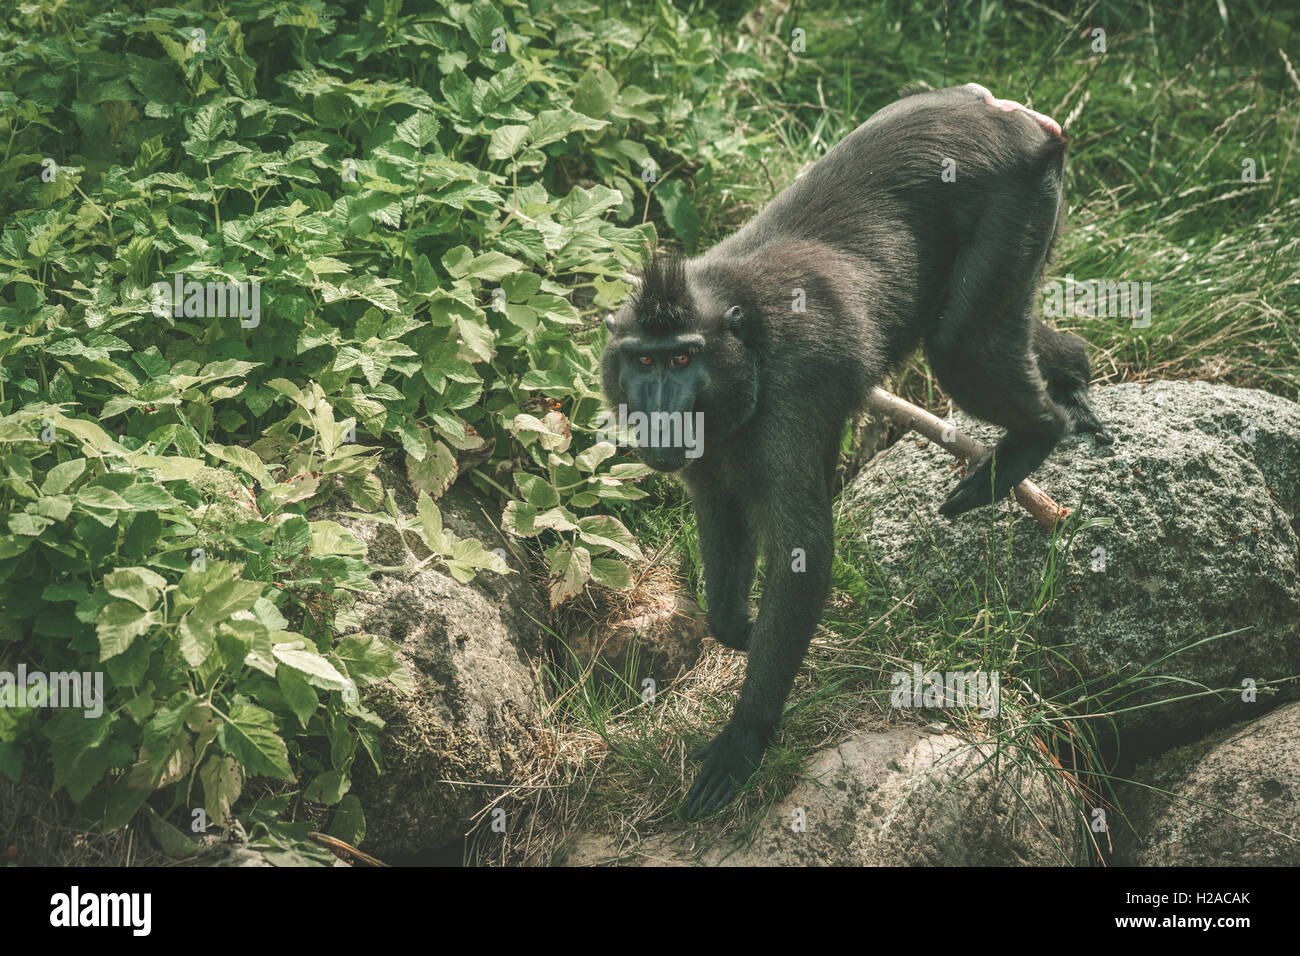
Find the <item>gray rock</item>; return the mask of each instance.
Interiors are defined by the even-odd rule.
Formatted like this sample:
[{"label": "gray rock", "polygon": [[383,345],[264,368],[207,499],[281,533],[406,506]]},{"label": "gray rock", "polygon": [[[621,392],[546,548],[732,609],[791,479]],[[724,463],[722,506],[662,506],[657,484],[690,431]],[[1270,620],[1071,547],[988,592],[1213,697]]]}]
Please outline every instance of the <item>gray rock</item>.
[{"label": "gray rock", "polygon": [[992,748],[969,744],[954,736],[905,727],[856,733],[837,746],[818,752],[806,764],[808,777],[766,815],[751,846],[737,850],[715,845],[697,856],[688,847],[667,838],[621,844],[610,835],[580,834],[572,838],[555,861],[569,865],[848,866],[933,866],[1062,865],[1080,860],[1082,819],[1061,794],[1050,791],[1040,770],[1016,766],[1004,753],[999,764],[987,759]]},{"label": "gray rock", "polygon": [[[1039,645],[1060,651],[1041,672],[1041,692],[1074,702],[1083,681],[1091,692],[1144,669],[1172,679],[1124,700],[1124,708],[1191,694],[1200,686],[1237,691],[1116,714],[1116,725],[1125,736],[1145,728],[1172,730],[1199,721],[1215,727],[1242,717],[1241,681],[1271,682],[1300,674],[1300,405],[1268,393],[1200,383],[1168,382],[1093,389],[1093,403],[1117,437],[1114,446],[1099,446],[1090,435],[1068,439],[1032,477],[1058,503],[1077,509],[1082,517],[1108,519],[1060,537],[1055,548],[1055,600],[1035,629]],[[948,453],[913,433],[873,459],[845,495],[871,556],[899,594],[914,592],[914,605],[923,613],[936,607],[937,595],[970,605],[986,596],[995,609],[1006,599],[1014,609],[1033,610],[1053,550],[1052,537],[1010,500],[947,522],[936,510],[959,477]],[[997,430],[957,417],[958,426],[987,445],[997,439]],[[1279,689],[1282,700],[1298,696],[1295,681]],[[1170,657],[1178,649],[1217,637]]]},{"label": "gray rock", "polygon": [[1128,820],[1112,827],[1117,864],[1147,866],[1300,866],[1300,702],[1276,709],[1258,719],[1233,726],[1193,745],[1176,749],[1138,768],[1133,775],[1134,783],[1120,790],[1120,804]]},{"label": "gray rock", "polygon": [[[427,853],[462,837],[470,827],[469,820],[496,792],[484,784],[505,783],[532,751],[537,723],[537,668],[541,660],[548,611],[529,573],[507,547],[507,561],[517,573],[505,576],[482,570],[470,584],[461,584],[432,565],[419,571],[373,575],[373,590],[356,596],[356,631],[388,637],[398,644],[416,686],[415,695],[404,695],[386,684],[368,688],[363,702],[387,722],[381,734],[384,772],[376,777],[364,758],[357,758],[354,788],[363,803],[367,825],[364,849],[378,857]],[[371,564],[394,567],[411,561],[397,532],[388,526],[341,516],[352,506],[332,500],[309,517],[337,521],[366,543]],[[438,501],[447,528],[461,537],[476,537],[489,549],[503,545],[477,496],[455,486]],[[386,469],[382,476],[404,514],[414,514],[414,500],[403,478]],[[417,558],[427,553],[417,544]]]}]

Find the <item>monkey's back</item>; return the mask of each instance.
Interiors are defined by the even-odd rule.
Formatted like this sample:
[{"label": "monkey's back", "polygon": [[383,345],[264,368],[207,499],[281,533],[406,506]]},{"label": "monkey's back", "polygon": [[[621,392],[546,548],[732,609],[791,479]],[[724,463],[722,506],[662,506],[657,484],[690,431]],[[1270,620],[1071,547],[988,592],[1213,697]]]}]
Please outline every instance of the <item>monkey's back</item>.
[{"label": "monkey's back", "polygon": [[797,313],[771,315],[771,335],[794,351],[816,350],[817,358],[858,381],[868,391],[889,367],[907,358],[939,316],[957,249],[969,239],[989,202],[1035,201],[1058,193],[1066,140],[1026,111],[992,105],[983,88],[970,85],[908,95],[879,110],[819,159],[746,225],[696,260],[700,267],[727,262],[745,263],[768,302],[790,301],[793,287],[818,286],[823,314],[828,308],[839,332],[832,344]]}]

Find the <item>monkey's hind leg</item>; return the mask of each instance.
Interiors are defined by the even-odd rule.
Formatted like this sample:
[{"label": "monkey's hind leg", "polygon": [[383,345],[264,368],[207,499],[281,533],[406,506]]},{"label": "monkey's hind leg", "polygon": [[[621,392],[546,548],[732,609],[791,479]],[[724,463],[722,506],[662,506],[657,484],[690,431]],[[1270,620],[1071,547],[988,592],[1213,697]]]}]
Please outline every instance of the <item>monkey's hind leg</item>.
[{"label": "monkey's hind leg", "polygon": [[1035,319],[1032,326],[1034,349],[1039,367],[1046,381],[1049,394],[1065,411],[1076,433],[1092,433],[1099,444],[1110,444],[1115,440],[1088,403],[1087,397],[1090,381],[1090,372],[1085,343],[1078,337],[1055,330]]},{"label": "monkey's hind leg", "polygon": [[937,326],[926,338],[925,349],[934,373],[957,404],[976,417],[1008,429],[996,446],[969,462],[967,473],[938,511],[949,518],[1000,499],[1041,464],[1070,428],[1069,413],[1050,394],[1032,347],[1032,294],[1053,224],[1053,209],[1044,201],[1041,217],[1025,216],[1025,210],[1008,205],[986,215],[972,240],[960,250],[954,264],[949,296]]}]

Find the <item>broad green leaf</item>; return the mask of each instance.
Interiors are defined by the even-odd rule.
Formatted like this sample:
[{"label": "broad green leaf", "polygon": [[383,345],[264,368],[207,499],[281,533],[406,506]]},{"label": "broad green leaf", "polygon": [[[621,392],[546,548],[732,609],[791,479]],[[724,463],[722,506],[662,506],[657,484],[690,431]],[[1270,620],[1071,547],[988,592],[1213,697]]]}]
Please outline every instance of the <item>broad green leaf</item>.
[{"label": "broad green leaf", "polygon": [[643,560],[644,557],[636,542],[635,538],[620,521],[609,515],[592,515],[579,519],[579,538],[587,544],[600,548],[611,548],[624,557],[633,560]]},{"label": "broad green leaf", "polygon": [[492,132],[489,143],[488,154],[490,159],[501,160],[510,159],[519,151],[527,137],[529,131],[528,126],[508,124],[499,127]]},{"label": "broad green leaf", "polygon": [[105,606],[96,619],[96,627],[100,650],[99,661],[106,661],[126,651],[135,639],[146,633],[156,624],[160,623],[157,614],[143,610],[137,604],[126,601],[116,601]]},{"label": "broad green leaf", "polygon": [[441,512],[428,494],[423,490],[419,492],[417,504],[417,516],[421,523],[421,531],[425,544],[432,551],[439,554],[445,554],[450,550],[443,528]]},{"label": "broad green leaf", "polygon": [[131,602],[144,611],[152,609],[157,602],[162,589],[166,587],[165,579],[146,568],[125,568],[105,575],[102,582],[106,592],[115,597]]},{"label": "broad green leaf", "polygon": [[598,130],[608,125],[607,121],[593,118],[568,109],[543,110],[529,124],[530,146],[537,148],[560,140],[577,130]]},{"label": "broad green leaf", "polygon": [[269,711],[250,703],[239,703],[232,706],[219,727],[217,740],[224,751],[239,760],[250,775],[272,777],[285,780],[293,780],[285,744],[278,734],[273,715]]},{"label": "broad green leaf", "polygon": [[87,463],[86,458],[75,458],[54,466],[47,473],[41,487],[43,493],[49,495],[56,495],[66,490],[85,470]]},{"label": "broad green leaf", "polygon": [[615,589],[627,589],[633,586],[633,579],[630,568],[623,562],[613,558],[592,558],[590,572],[592,580],[597,584],[604,587]]},{"label": "broad green leaf", "polygon": [[442,441],[434,441],[431,448],[421,462],[408,455],[407,460],[407,474],[413,488],[419,492],[424,492],[435,498],[441,497],[456,479],[458,472],[456,461],[449,448]]},{"label": "broad green leaf", "polygon": [[574,547],[566,543],[548,554],[551,577],[549,591],[551,607],[556,607],[575,596],[581,594],[590,578],[591,564],[590,553],[583,547]]},{"label": "broad green leaf", "polygon": [[280,663],[300,672],[310,685],[328,690],[343,690],[346,679],[329,661],[313,648],[307,647],[303,641],[278,644],[273,646],[273,656]]},{"label": "broad green leaf", "polygon": [[203,806],[210,820],[220,826],[228,826],[231,820],[231,809],[242,793],[244,781],[242,768],[236,758],[226,755],[211,754],[199,770],[199,778],[203,788]]}]

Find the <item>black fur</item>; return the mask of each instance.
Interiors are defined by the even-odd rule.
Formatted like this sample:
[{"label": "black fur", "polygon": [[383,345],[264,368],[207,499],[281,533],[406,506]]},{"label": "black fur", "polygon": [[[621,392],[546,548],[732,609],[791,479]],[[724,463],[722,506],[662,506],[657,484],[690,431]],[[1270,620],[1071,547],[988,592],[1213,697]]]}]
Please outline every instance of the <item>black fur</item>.
[{"label": "black fur", "polygon": [[[692,817],[720,807],[758,765],[818,621],[828,592],[833,546],[830,479],[844,423],[891,368],[923,344],[934,373],[955,401],[970,413],[1008,429],[996,448],[971,465],[940,511],[950,517],[999,498],[1040,464],[1070,427],[1109,438],[1086,402],[1090,373],[1083,341],[1047,328],[1033,316],[1032,304],[1061,210],[1065,140],[1023,111],[1000,111],[969,87],[910,93],[857,128],[743,228],[699,257],[682,263],[654,261],[636,298],[613,319],[602,371],[608,399],[633,411],[694,410],[704,414],[703,455],[692,459],[661,449],[641,453],[656,468],[681,471],[697,510],[711,631],[724,645],[750,652],[747,677],[731,722],[703,753],[705,763],[686,801]],[[766,559],[766,590],[756,622],[750,619],[748,601],[759,547]],[[954,183],[940,177],[946,159],[956,161]],[[806,296],[806,312],[791,310],[797,288]],[[796,570],[793,556],[801,552],[807,566]]]}]

